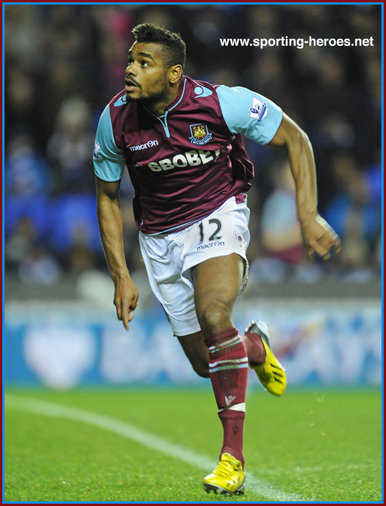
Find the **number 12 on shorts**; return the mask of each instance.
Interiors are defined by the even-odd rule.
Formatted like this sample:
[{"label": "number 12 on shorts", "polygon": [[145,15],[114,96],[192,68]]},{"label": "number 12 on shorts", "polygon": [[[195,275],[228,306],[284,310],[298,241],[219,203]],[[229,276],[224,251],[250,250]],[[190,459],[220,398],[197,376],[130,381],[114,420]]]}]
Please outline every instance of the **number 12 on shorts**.
[{"label": "number 12 on shorts", "polygon": [[[222,235],[218,235],[221,229],[222,225],[220,220],[215,218],[203,221],[199,224],[200,238],[200,243],[204,242],[205,238],[208,237],[208,242],[221,239]],[[203,226],[205,222],[205,227]]]}]

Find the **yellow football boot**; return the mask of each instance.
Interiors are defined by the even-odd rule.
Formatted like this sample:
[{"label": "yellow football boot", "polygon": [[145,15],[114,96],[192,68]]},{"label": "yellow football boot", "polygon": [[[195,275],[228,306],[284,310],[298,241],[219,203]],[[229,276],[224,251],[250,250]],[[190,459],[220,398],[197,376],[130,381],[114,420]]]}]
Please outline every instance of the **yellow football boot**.
[{"label": "yellow football boot", "polygon": [[273,395],[280,396],[284,394],[287,382],[286,379],[286,375],[284,367],[278,361],[271,350],[269,345],[268,328],[264,321],[251,321],[246,328],[244,333],[249,335],[254,334],[261,337],[266,353],[266,357],[264,363],[260,365],[249,363],[250,367],[254,369],[259,379],[265,388]]},{"label": "yellow football boot", "polygon": [[223,453],[217,466],[212,473],[206,476],[202,482],[207,493],[213,490],[215,494],[221,494],[230,496],[234,494],[239,495],[244,494],[245,478],[245,474],[241,462],[228,453]]}]

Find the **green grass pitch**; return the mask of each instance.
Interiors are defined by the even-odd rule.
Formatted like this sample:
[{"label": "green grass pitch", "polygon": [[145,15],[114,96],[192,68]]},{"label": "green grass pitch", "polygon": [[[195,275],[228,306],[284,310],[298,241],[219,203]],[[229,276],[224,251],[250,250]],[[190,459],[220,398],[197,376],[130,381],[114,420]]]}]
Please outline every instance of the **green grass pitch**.
[{"label": "green grass pitch", "polygon": [[217,417],[215,403],[210,389],[160,389],[144,389],[78,390],[67,392],[36,390],[6,389],[5,398],[4,437],[5,447],[4,454],[5,460],[3,497],[4,501],[71,502],[258,502],[382,502],[382,394],[380,389],[356,390],[297,390],[289,388],[282,398],[274,398],[260,388],[248,390],[245,435],[245,451],[247,478],[245,495],[230,498],[205,493],[201,483],[204,475],[212,471],[216,463],[221,441],[221,426]]}]

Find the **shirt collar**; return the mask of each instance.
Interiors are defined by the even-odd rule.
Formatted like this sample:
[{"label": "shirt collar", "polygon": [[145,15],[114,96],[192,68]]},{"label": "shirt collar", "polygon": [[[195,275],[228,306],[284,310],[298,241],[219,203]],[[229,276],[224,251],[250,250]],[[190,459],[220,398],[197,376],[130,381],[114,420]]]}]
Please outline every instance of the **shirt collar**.
[{"label": "shirt collar", "polygon": [[184,96],[186,87],[187,80],[185,76],[183,76],[178,95],[177,96],[174,100],[170,103],[165,111],[165,114],[169,112],[176,107],[177,107],[182,100]]}]

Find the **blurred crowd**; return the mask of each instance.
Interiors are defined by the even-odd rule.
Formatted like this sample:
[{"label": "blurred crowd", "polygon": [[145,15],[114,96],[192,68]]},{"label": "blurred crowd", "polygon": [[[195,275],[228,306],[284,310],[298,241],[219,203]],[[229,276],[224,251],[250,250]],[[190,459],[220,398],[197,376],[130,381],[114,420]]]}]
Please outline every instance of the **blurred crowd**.
[{"label": "blurred crowd", "polygon": [[[28,283],[53,284],[66,275],[106,269],[97,227],[93,170],[91,161],[95,131],[100,114],[110,98],[123,88],[123,74],[132,40],[131,29],[140,22],[153,22],[179,32],[187,43],[187,75],[218,84],[246,86],[272,99],[307,132],[313,145],[318,171],[319,210],[340,235],[343,242],[342,252],[332,262],[307,264],[303,255],[301,234],[296,215],[293,181],[284,155],[246,140],[247,151],[255,165],[256,179],[249,196],[252,241],[249,250],[252,278],[273,283],[291,277],[308,283],[326,275],[365,282],[379,276],[381,264],[381,212],[382,190],[381,159],[381,5],[153,5],[43,5],[14,4],[5,6],[5,198],[6,269]],[[272,47],[261,49],[250,47],[220,47],[219,37],[283,37],[374,38],[374,45],[365,47]],[[132,188],[126,173],[122,182],[121,202],[125,226],[125,240],[129,269],[143,269],[139,252],[131,207]]]}]

